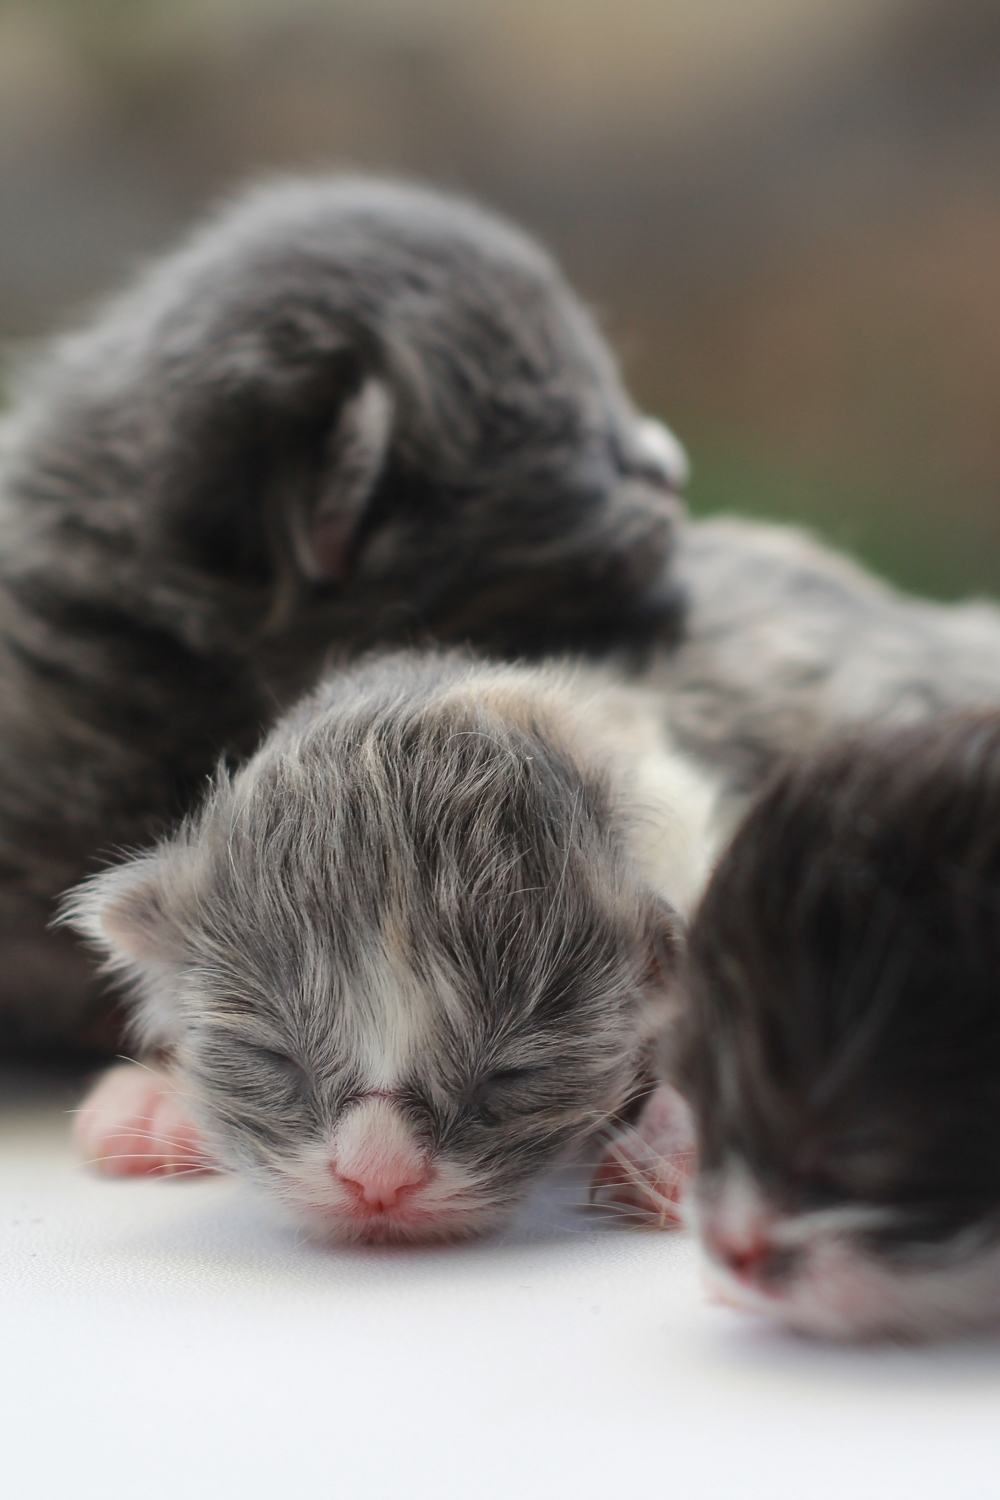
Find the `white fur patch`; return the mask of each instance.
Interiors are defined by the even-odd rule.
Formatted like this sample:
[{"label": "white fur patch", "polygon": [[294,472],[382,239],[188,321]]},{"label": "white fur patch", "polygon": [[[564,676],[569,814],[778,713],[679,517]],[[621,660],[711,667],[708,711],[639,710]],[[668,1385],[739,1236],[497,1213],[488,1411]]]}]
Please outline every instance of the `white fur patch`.
[{"label": "white fur patch", "polygon": [[[973,1232],[949,1245],[896,1265],[866,1253],[856,1238],[859,1232],[892,1223],[892,1210],[853,1204],[788,1216],[776,1212],[742,1164],[733,1163],[720,1178],[708,1178],[687,1200],[685,1217],[700,1238],[709,1259],[709,1287],[727,1304],[773,1317],[802,1332],[835,1339],[862,1339],[888,1335],[928,1338],[964,1328],[992,1326],[1000,1320],[1000,1244],[986,1244]],[[731,1273],[712,1253],[713,1243],[748,1244],[761,1232],[775,1249],[795,1249],[802,1259],[789,1277],[766,1289],[754,1287]]]}]

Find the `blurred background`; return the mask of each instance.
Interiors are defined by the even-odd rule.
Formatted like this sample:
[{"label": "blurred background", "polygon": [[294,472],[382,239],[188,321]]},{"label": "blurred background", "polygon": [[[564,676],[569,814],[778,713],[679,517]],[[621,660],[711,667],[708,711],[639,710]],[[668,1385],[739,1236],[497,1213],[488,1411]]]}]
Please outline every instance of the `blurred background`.
[{"label": "blurred background", "polygon": [[64,324],[235,182],[266,170],[345,166],[414,173],[472,192],[515,215],[548,242],[599,316],[642,403],[672,423],[694,456],[693,505],[803,519],[908,584],[945,596],[1000,587],[1000,0],[324,0],[0,0],[0,338],[9,346]]}]

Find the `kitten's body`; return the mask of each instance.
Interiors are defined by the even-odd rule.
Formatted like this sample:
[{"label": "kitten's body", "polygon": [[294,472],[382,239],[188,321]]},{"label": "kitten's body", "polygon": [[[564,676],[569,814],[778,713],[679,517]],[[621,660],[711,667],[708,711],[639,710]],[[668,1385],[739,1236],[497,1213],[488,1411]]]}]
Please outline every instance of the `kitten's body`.
[{"label": "kitten's body", "polygon": [[547,255],[512,227],[461,201],[389,183],[324,180],[281,184],[250,195],[162,261],[82,332],[57,346],[20,393],[0,439],[0,1046],[84,1042],[107,1018],[107,999],[73,940],[47,930],[56,896],[114,848],[144,842],[185,813],[219,756],[245,757],[279,710],[315,679],[328,652],[411,638],[473,639],[502,653],[537,650],[540,643],[643,638],[673,615],[667,571],[674,515],[669,456],[648,441],[598,334]]},{"label": "kitten's body", "polygon": [[674,571],[690,600],[682,646],[658,652],[645,677],[651,690],[662,696],[667,724],[680,746],[724,777],[736,812],[782,762],[808,751],[835,735],[868,724],[916,723],[946,710],[1000,704],[1000,609],[990,603],[938,604],[902,593],[842,555],[797,529],[730,518],[690,523],[681,534]]}]

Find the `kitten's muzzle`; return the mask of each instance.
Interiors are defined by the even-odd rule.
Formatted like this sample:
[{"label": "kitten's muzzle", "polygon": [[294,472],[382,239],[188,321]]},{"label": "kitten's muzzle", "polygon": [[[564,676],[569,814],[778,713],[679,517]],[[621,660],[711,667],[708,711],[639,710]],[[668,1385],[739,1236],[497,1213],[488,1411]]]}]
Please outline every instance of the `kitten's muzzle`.
[{"label": "kitten's muzzle", "polygon": [[780,1293],[800,1268],[804,1252],[799,1248],[776,1243],[766,1228],[758,1226],[740,1231],[727,1230],[709,1224],[704,1231],[704,1244],[710,1256],[742,1285],[759,1293],[774,1295]]}]

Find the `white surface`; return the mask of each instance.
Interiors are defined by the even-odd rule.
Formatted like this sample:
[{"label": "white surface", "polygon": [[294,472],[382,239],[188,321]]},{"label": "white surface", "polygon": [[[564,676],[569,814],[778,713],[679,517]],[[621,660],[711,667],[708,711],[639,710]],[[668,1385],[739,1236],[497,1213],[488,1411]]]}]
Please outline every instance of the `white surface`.
[{"label": "white surface", "polygon": [[1000,1343],[941,1348],[845,1350],[806,1343],[703,1305],[690,1245],[676,1235],[604,1229],[570,1206],[580,1190],[570,1177],[551,1185],[518,1227],[498,1242],[449,1249],[324,1251],[302,1245],[234,1182],[101,1182],[79,1172],[65,1147],[67,1087],[0,1077],[0,1486],[7,1497],[154,1500],[160,1497],[429,1497],[452,1500],[666,1496],[715,1500],[881,1500],[1000,1496]]}]

